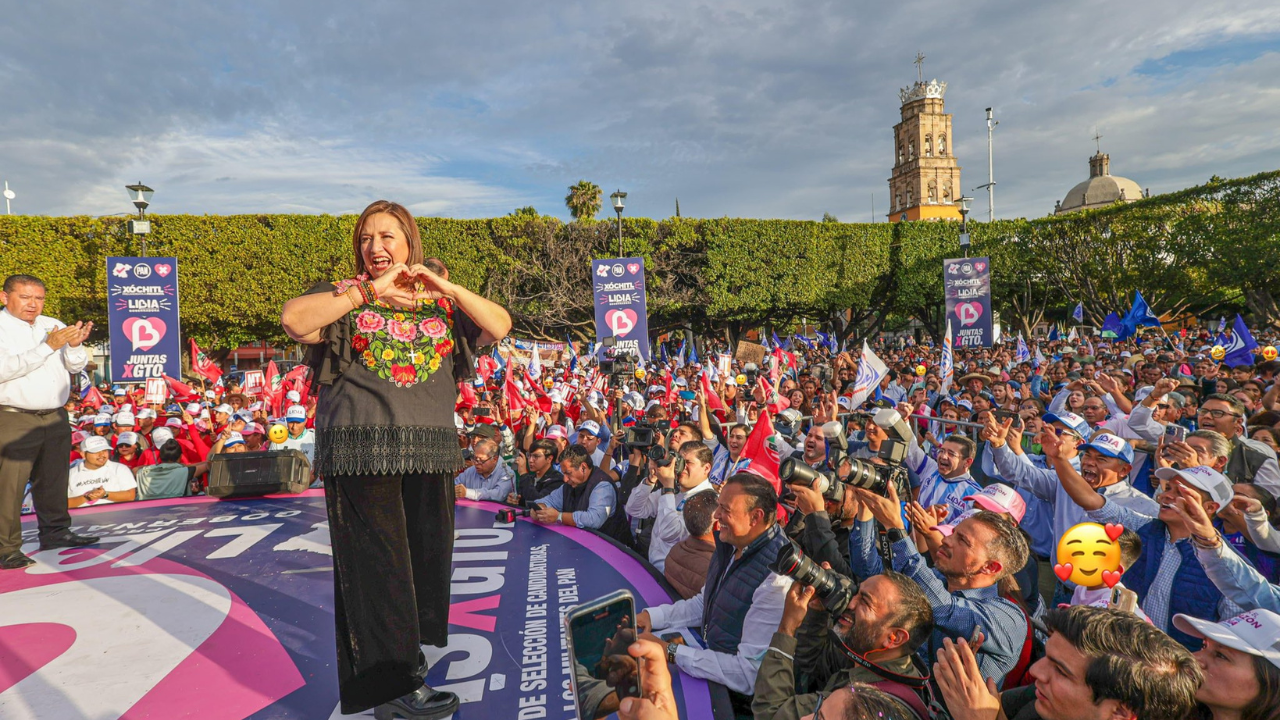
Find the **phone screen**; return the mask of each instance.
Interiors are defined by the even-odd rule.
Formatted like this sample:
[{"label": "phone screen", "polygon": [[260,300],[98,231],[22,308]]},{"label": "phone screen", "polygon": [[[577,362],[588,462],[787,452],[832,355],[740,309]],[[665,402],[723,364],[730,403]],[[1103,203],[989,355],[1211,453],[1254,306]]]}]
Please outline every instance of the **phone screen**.
[{"label": "phone screen", "polygon": [[580,606],[566,617],[574,681],[575,699],[579,719],[592,720],[608,716],[617,704],[608,701],[613,694],[619,700],[626,697],[640,698],[640,682],[638,661],[627,653],[627,649],[636,639],[634,600],[629,593],[623,591]]}]

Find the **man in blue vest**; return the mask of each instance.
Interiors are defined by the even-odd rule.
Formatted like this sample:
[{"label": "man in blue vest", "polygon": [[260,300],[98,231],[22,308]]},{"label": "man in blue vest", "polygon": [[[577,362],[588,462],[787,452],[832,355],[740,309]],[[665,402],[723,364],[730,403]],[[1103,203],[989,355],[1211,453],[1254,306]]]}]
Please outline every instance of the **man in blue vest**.
[{"label": "man in blue vest", "polygon": [[1235,497],[1232,485],[1223,475],[1210,467],[1160,468],[1155,474],[1159,481],[1157,498],[1161,508],[1154,517],[1124,507],[1095,492],[1082,476],[1081,472],[1099,472],[1098,467],[1131,461],[1132,450],[1125,441],[1113,435],[1100,435],[1088,446],[1099,450],[1099,457],[1084,462],[1080,471],[1060,458],[1061,449],[1052,438],[1044,448],[1046,457],[1053,465],[1065,490],[1094,522],[1119,524],[1137,533],[1142,541],[1142,554],[1132,567],[1124,569],[1124,585],[1139,595],[1142,608],[1153,624],[1194,652],[1202,646],[1202,639],[1184,633],[1171,623],[1173,614],[1181,613],[1217,621],[1233,617],[1242,609],[1232,602],[1208,579],[1191,542],[1191,528],[1175,509],[1180,486],[1194,491],[1208,516],[1213,517]]},{"label": "man in blue vest", "polygon": [[[738,473],[727,479],[721,491],[714,516],[721,527],[703,591],[689,599],[644,610],[637,616],[637,627],[645,638],[666,646],[667,661],[692,676],[719,683],[744,697],[752,694],[759,666],[781,617],[792,579],[772,573],[768,567],[775,561],[779,548],[789,542],[776,520],[777,495],[769,481],[750,473]],[[661,641],[652,631],[683,627],[700,627],[707,649]]]}]

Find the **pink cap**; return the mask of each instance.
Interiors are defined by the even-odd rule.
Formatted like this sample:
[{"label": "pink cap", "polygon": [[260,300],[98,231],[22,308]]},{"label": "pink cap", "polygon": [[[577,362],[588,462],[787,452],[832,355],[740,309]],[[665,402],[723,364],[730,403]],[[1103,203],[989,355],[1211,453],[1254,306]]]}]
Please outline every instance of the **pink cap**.
[{"label": "pink cap", "polygon": [[956,517],[951,523],[939,525],[929,528],[938,532],[944,536],[949,536],[953,533],[956,526],[966,519],[975,515],[978,511],[975,509],[970,509]]},{"label": "pink cap", "polygon": [[544,434],[544,438],[549,439],[567,439],[567,430],[562,426],[557,424],[549,427]]},{"label": "pink cap", "polygon": [[1026,506],[1025,502],[1015,489],[1007,485],[997,483],[986,487],[976,494],[965,496],[964,500],[971,501],[979,508],[1011,516],[1015,523],[1020,523],[1026,511]]}]

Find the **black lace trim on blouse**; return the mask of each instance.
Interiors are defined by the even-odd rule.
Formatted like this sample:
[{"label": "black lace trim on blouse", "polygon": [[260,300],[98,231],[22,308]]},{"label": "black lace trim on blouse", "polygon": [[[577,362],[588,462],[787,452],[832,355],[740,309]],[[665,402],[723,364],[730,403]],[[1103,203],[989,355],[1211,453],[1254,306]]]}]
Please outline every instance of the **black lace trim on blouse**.
[{"label": "black lace trim on blouse", "polygon": [[456,430],[451,427],[352,426],[330,428],[316,431],[314,472],[321,476],[346,475],[397,475],[423,473],[455,473],[463,463]]}]

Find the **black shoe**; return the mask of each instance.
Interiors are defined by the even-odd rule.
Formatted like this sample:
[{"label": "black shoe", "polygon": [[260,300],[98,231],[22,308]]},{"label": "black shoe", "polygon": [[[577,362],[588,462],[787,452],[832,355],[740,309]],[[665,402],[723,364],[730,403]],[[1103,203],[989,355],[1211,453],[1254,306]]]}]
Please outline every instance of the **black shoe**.
[{"label": "black shoe", "polygon": [[419,677],[423,678],[424,682],[429,670],[429,666],[424,652],[420,650],[419,655],[419,663],[415,673]]},{"label": "black shoe", "polygon": [[43,551],[51,549],[81,547],[91,545],[98,543],[100,538],[96,537],[79,535],[68,532],[68,533],[40,541],[39,549]]},{"label": "black shoe", "polygon": [[19,551],[16,551],[12,553],[4,556],[0,556],[0,570],[22,569],[35,564],[34,560]]},{"label": "black shoe", "polygon": [[379,706],[374,711],[375,720],[438,720],[452,715],[458,709],[460,701],[457,694],[435,690],[428,686],[424,685],[416,691]]}]

